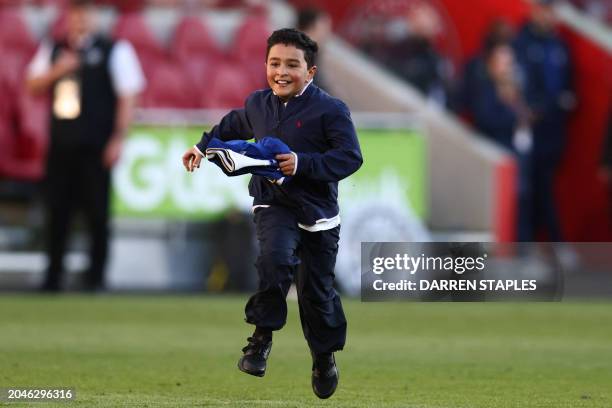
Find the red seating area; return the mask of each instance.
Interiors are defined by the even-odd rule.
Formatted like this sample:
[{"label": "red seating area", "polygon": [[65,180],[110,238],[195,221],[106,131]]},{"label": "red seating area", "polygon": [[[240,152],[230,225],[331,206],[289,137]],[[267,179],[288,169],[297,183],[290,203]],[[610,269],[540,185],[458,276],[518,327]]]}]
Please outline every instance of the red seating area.
[{"label": "red seating area", "polygon": [[2,65],[0,64],[0,128],[0,175],[11,178],[38,179],[42,174],[43,158],[47,142],[46,131],[47,120],[46,116],[47,108],[44,100],[31,96],[26,92],[24,84],[24,70],[36,49],[37,45],[17,10],[12,8],[2,8],[0,12],[0,47],[3,51]]},{"label": "red seating area", "polygon": [[[191,15],[184,16],[176,27],[169,45],[163,46],[154,35],[141,12],[134,7],[118,16],[112,32],[113,38],[129,40],[135,48],[146,76],[148,85],[140,99],[140,106],[146,108],[211,109],[225,109],[241,106],[249,92],[265,86],[265,41],[270,31],[265,13],[259,9],[247,15],[236,30],[233,42],[228,48],[220,49],[204,19]],[[3,60],[0,69],[0,176],[13,179],[38,180],[43,174],[43,160],[48,141],[47,130],[47,105],[45,99],[30,96],[24,87],[25,70],[38,45],[30,33],[18,8],[0,6],[0,45],[3,50]],[[65,18],[62,12],[51,26],[49,36],[60,37],[65,30]]]}]

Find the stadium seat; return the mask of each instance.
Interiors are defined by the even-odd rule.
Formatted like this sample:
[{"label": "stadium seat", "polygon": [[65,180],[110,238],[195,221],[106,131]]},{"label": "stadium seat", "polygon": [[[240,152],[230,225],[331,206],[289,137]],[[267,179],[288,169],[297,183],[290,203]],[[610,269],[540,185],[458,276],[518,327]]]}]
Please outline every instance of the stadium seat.
[{"label": "stadium seat", "polygon": [[173,54],[177,60],[183,63],[196,59],[203,60],[217,59],[221,56],[222,52],[217,45],[208,28],[199,17],[187,16],[181,20],[176,28],[174,38],[171,49]]},{"label": "stadium seat", "polygon": [[152,53],[158,56],[165,53],[153,35],[141,13],[126,13],[120,15],[113,31],[113,37],[125,39],[129,40],[138,52]]},{"label": "stadium seat", "polygon": [[14,154],[15,144],[15,140],[13,136],[12,125],[12,119],[13,115],[12,110],[13,107],[11,101],[9,85],[6,74],[4,72],[4,64],[0,64],[0,93],[2,94],[2,98],[0,98],[0,177],[6,177],[8,171],[7,167]]},{"label": "stadium seat", "polygon": [[11,102],[11,98],[7,88],[6,80],[2,73],[2,69],[0,67],[0,94],[3,96],[0,99],[0,122],[5,123],[11,115],[13,105]]},{"label": "stadium seat", "polygon": [[[17,62],[12,59],[15,56],[7,55],[2,64],[0,64],[0,95],[3,95],[0,99],[0,120],[3,124],[3,129],[6,130],[12,127],[16,117],[16,102],[15,104],[17,90],[20,85],[20,72],[18,71]],[[4,150],[4,145],[0,141],[0,145]]]},{"label": "stadium seat", "polygon": [[48,132],[49,114],[48,101],[46,97],[36,96],[31,95],[24,87],[21,87],[17,96],[17,109],[16,109],[18,128],[17,155],[20,159],[36,162],[42,162],[45,154],[48,143]]},{"label": "stadium seat", "polygon": [[247,16],[237,30],[232,50],[232,55],[239,60],[246,61],[251,61],[258,58],[263,62],[265,59],[266,41],[270,33],[269,24],[266,15],[251,15]]},{"label": "stadium seat", "polygon": [[0,48],[2,48],[4,54],[7,52],[23,54],[29,57],[33,54],[36,49],[36,44],[19,10],[11,7],[0,8]]},{"label": "stadium seat", "polygon": [[247,16],[236,32],[234,43],[232,47],[232,51],[230,55],[237,63],[249,66],[248,74],[252,83],[259,84],[265,79],[265,66],[266,42],[270,32],[268,21],[265,14],[257,14]]},{"label": "stadium seat", "polygon": [[175,62],[167,61],[169,62],[158,63],[151,71],[151,76],[148,85],[141,98],[141,106],[147,108],[196,108],[198,104],[197,91],[181,66]]},{"label": "stadium seat", "polygon": [[215,73],[219,64],[219,60],[213,60],[195,59],[193,60],[186,61],[182,64],[182,68],[190,84],[190,86],[196,94],[196,107],[200,108],[205,107],[203,103]]},{"label": "stadium seat", "polygon": [[190,87],[196,92],[196,107],[205,107],[207,104],[207,97],[208,89],[212,82],[212,78],[220,63],[225,58],[223,52],[217,45],[208,28],[203,21],[196,17],[189,16],[184,18],[177,27],[173,43],[171,49],[176,60],[181,64],[190,83]]},{"label": "stadium seat", "polygon": [[[34,181],[39,180],[43,177],[44,161],[44,151],[39,150],[34,144],[29,146],[24,143],[29,139],[22,139],[18,131],[14,118],[6,118],[0,117],[0,178],[4,178],[16,180],[29,180]],[[28,157],[23,157],[22,153],[26,148],[31,148],[31,155]]]},{"label": "stadium seat", "polygon": [[144,8],[145,4],[145,0],[104,0],[99,2],[101,4],[113,6],[118,10],[123,13],[132,12],[136,12],[140,11]]},{"label": "stadium seat", "polygon": [[222,9],[236,9],[240,8],[247,9],[252,12],[265,12],[266,8],[265,0],[258,0],[260,1],[252,0],[216,0],[215,7]]},{"label": "stadium seat", "polygon": [[46,139],[44,131],[48,124],[46,117],[47,106],[26,92],[24,81],[26,68],[36,44],[29,45],[29,39],[21,40],[13,37],[0,65],[0,119],[0,176],[13,179],[26,180],[37,180],[42,177]]},{"label": "stadium seat", "polygon": [[150,83],[152,77],[152,73],[157,65],[164,62],[167,57],[166,53],[154,36],[143,17],[140,13],[130,13],[120,15],[113,31],[113,37],[117,39],[126,39],[134,46],[145,74]]},{"label": "stadium seat", "polygon": [[11,165],[13,160],[14,154],[15,145],[10,129],[9,124],[0,118],[0,146],[3,146],[0,150],[0,178],[6,178],[11,176]]},{"label": "stadium seat", "polygon": [[65,37],[67,30],[66,26],[67,22],[67,17],[65,12],[61,12],[56,18],[52,24],[50,30],[50,37],[57,41]]},{"label": "stadium seat", "polygon": [[249,73],[250,66],[246,66],[238,65],[233,62],[224,62],[218,64],[211,75],[209,84],[200,97],[200,106],[204,108],[215,109],[235,108],[243,106],[246,98],[254,89]]},{"label": "stadium seat", "polygon": [[0,66],[0,76],[2,77],[2,81],[13,89],[20,85],[24,78],[26,67],[29,62],[25,55],[18,53],[6,53],[3,57]]}]

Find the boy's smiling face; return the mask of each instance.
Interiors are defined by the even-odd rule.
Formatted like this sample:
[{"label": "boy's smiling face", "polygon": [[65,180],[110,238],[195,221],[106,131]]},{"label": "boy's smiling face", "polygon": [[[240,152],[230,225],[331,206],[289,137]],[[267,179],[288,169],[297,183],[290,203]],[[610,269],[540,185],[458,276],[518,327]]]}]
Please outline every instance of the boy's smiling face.
[{"label": "boy's smiling face", "polygon": [[280,43],[271,47],[269,51],[266,63],[267,79],[269,85],[272,90],[282,101],[286,102],[291,98],[300,93],[304,86],[313,78],[316,71],[316,65],[308,68],[304,55],[304,51],[292,45],[287,45]]}]

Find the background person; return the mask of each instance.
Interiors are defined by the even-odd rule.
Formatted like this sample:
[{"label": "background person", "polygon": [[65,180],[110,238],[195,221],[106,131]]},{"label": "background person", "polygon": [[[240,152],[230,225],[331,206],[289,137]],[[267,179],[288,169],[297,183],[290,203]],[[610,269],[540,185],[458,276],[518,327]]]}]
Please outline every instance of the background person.
[{"label": "background person", "polygon": [[388,60],[384,64],[393,72],[413,85],[429,100],[441,106],[446,106],[449,102],[449,86],[451,71],[451,65],[439,51],[436,47],[435,43],[442,30],[442,21],[436,9],[426,2],[416,2],[403,17],[406,28],[405,34],[391,43],[386,51]]},{"label": "background person", "polygon": [[483,58],[483,73],[474,76],[471,82],[472,106],[475,125],[477,129],[492,140],[514,153],[518,167],[518,181],[517,185],[518,211],[516,235],[518,241],[530,241],[533,235],[532,226],[532,207],[533,195],[531,177],[533,139],[531,129],[531,113],[524,99],[522,85],[519,77],[513,50],[511,44],[503,39],[492,38],[486,47]]},{"label": "background person", "polygon": [[[319,56],[325,45],[332,33],[332,20],[328,13],[320,9],[312,7],[309,7],[298,10],[296,29],[303,32],[319,45]],[[318,87],[330,93],[330,90],[326,78],[324,65],[321,64],[321,58],[317,58],[315,64],[317,67],[317,73],[314,81]]]},{"label": "background person", "polygon": [[43,287],[44,291],[59,291],[62,286],[63,262],[71,220],[78,209],[84,212],[90,238],[90,262],[86,277],[86,289],[97,290],[104,288],[104,270],[108,253],[110,172],[120,155],[125,134],[131,121],[137,95],[145,87],[145,80],[135,52],[127,41],[114,42],[96,33],[96,11],[91,0],[71,0],[68,5],[66,38],[53,42],[43,42],[28,68],[27,86],[33,94],[51,93],[50,145],[47,158],[45,199],[47,223],[46,249],[49,262]]},{"label": "background person", "polygon": [[553,191],[555,176],[566,146],[568,113],[575,107],[575,97],[572,89],[571,66],[571,59],[568,48],[556,31],[556,22],[553,8],[554,0],[540,0],[533,3],[530,17],[519,32],[514,44],[518,62],[521,68],[525,83],[525,98],[534,116],[532,129],[533,133],[532,188],[534,195],[532,218],[534,234],[532,240],[536,240],[536,234],[540,226],[545,227],[548,240],[556,242],[564,240],[560,225],[557,207]]},{"label": "background person", "polygon": [[488,76],[487,67],[487,55],[485,55],[494,43],[511,43],[514,37],[513,27],[507,21],[500,19],[492,22],[489,27],[482,41],[481,47],[477,54],[468,59],[465,63],[459,79],[459,86],[453,102],[453,107],[459,114],[467,116],[467,119],[473,120],[473,113],[474,107],[473,103],[474,95],[474,91],[482,80]]}]

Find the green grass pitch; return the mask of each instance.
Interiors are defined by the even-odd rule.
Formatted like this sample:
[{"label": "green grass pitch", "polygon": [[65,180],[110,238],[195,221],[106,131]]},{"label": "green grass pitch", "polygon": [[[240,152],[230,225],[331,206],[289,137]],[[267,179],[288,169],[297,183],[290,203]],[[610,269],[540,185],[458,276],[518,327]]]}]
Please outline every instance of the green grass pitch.
[{"label": "green grass pitch", "polygon": [[297,303],[289,301],[290,313],[287,326],[276,334],[266,376],[258,379],[241,373],[235,366],[252,327],[243,322],[244,296],[69,296],[0,295],[0,387],[75,387],[77,400],[67,403],[0,403],[8,407],[350,407],[478,408],[505,407],[612,407],[612,303],[361,303],[352,299],[344,302],[349,325],[348,341],[345,350],[337,355],[340,372],[340,386],[331,400],[319,401],[310,389],[310,360],[297,315]]}]

